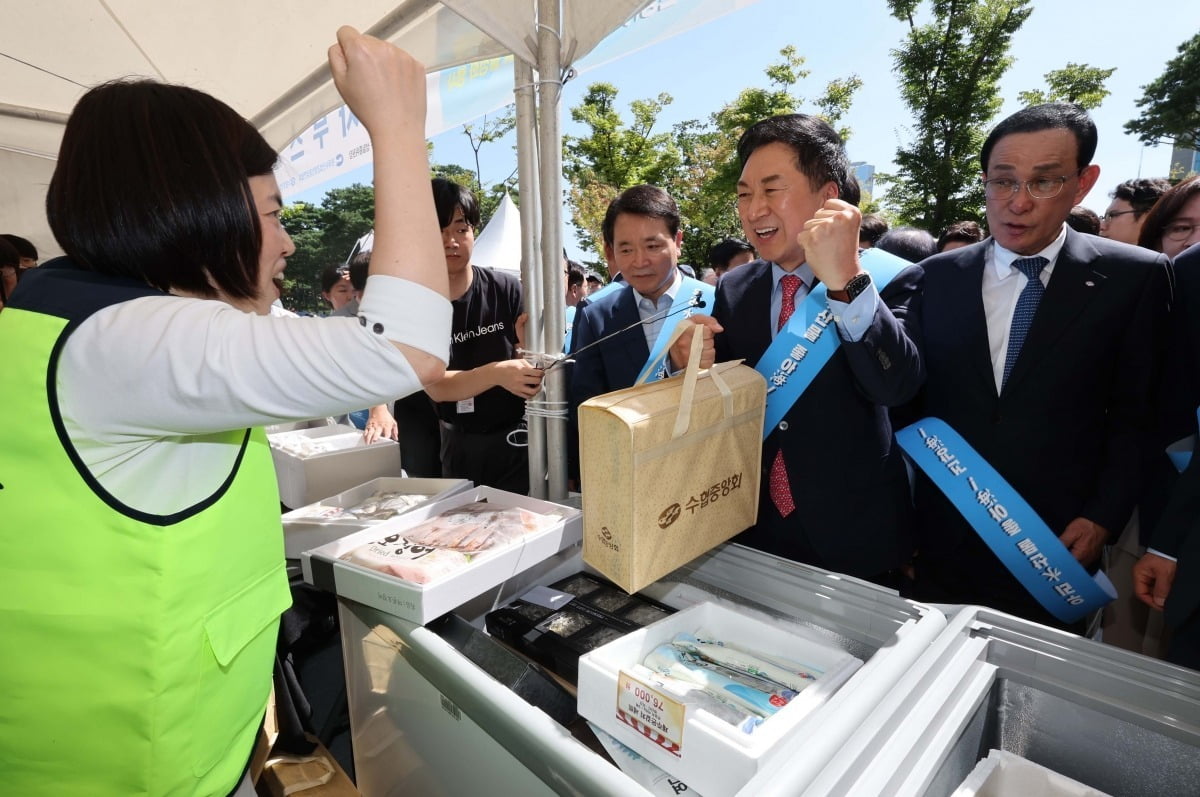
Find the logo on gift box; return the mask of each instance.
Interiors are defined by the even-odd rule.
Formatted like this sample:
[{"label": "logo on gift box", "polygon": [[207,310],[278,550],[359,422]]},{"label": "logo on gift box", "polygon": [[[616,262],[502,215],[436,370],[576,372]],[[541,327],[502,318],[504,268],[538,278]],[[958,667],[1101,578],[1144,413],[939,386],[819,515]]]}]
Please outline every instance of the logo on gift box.
[{"label": "logo on gift box", "polygon": [[681,516],[682,509],[679,503],[674,503],[661,512],[658,519],[658,524],[660,528],[665,529],[674,523]]},{"label": "logo on gift box", "polygon": [[616,542],[613,541],[613,535],[607,526],[602,526],[598,534],[601,544],[609,548],[614,551],[620,551],[620,545]]}]

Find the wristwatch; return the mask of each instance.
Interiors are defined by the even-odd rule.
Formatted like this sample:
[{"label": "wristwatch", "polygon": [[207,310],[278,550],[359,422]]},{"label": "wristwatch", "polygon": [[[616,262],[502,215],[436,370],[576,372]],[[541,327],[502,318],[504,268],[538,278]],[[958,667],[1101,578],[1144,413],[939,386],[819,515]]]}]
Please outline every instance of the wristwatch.
[{"label": "wristwatch", "polygon": [[864,292],[871,283],[871,278],[869,273],[865,272],[860,272],[850,279],[846,284],[842,290],[838,291],[831,290],[827,291],[827,297],[836,300],[848,303],[852,301]]}]

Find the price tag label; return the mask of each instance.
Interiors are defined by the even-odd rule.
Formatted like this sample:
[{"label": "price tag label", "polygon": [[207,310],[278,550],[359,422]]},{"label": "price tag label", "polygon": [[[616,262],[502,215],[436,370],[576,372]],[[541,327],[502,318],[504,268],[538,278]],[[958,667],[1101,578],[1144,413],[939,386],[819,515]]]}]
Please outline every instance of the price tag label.
[{"label": "price tag label", "polygon": [[631,727],[674,756],[680,757],[682,750],[682,738],[685,720],[685,707],[682,703],[621,670],[618,679],[616,706],[616,716],[622,722]]}]

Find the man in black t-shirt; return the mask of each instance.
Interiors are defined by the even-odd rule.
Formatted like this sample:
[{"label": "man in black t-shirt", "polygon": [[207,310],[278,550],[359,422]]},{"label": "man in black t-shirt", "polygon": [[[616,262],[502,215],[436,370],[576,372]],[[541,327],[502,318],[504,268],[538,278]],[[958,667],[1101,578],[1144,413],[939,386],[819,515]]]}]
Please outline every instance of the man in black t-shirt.
[{"label": "man in black t-shirt", "polygon": [[520,281],[507,273],[473,266],[470,261],[474,243],[474,229],[479,223],[479,206],[471,190],[441,178],[432,180],[435,203],[442,229],[453,314],[450,356],[446,378],[426,389],[435,402],[442,427],[442,471],[445,476],[463,478],[512,492],[529,493],[528,464],[524,434],[513,434],[524,427],[525,402],[540,390],[543,372],[516,355],[523,302]]}]

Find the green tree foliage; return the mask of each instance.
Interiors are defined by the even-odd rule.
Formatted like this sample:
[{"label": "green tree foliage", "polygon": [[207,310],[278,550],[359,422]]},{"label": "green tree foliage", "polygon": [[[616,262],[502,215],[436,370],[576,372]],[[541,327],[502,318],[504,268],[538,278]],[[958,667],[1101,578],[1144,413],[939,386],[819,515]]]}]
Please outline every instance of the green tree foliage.
[{"label": "green tree foliage", "polygon": [[1178,46],[1178,55],[1168,62],[1162,75],[1143,88],[1144,96],[1135,103],[1142,109],[1140,118],[1125,123],[1125,131],[1138,136],[1143,143],[1152,144],[1174,141],[1178,146],[1193,149],[1200,148],[1200,33]]},{"label": "green tree foliage", "polygon": [[[589,134],[564,141],[564,172],[568,181],[574,226],[581,246],[596,253],[596,262],[604,262],[600,226],[609,203],[623,189],[641,182],[664,187],[679,204],[684,235],[681,261],[706,267],[709,247],[726,236],[743,236],[734,201],[736,182],[740,172],[735,153],[737,141],[748,126],[769,116],[796,111],[804,102],[792,89],[809,74],[803,57],[790,45],[780,51],[781,60],[766,67],[767,87],[748,88],[705,120],[689,120],[676,124],[669,133],[654,133],[661,110],[672,101],[668,94],[630,103],[632,121],[626,125],[616,104],[617,90],[609,84],[593,84],[581,104],[570,110],[573,119],[586,125]],[[836,127],[863,81],[856,75],[831,81],[815,104],[817,113]]]},{"label": "green tree foliage", "polygon": [[[958,219],[981,219],[983,198],[978,157],[985,134],[984,127],[1000,109],[999,80],[1012,62],[1008,53],[1012,37],[1033,11],[1029,0],[888,0],[892,15],[910,26],[904,43],[892,53],[902,98],[915,116],[911,141],[896,151],[897,174],[877,178],[890,186],[888,203],[903,222],[935,231]],[[917,10],[928,4],[928,23],[916,24]]]},{"label": "green tree foliage", "polygon": [[1044,75],[1047,85],[1047,91],[1033,90],[1019,92],[1018,99],[1027,106],[1060,101],[1075,103],[1087,110],[1097,108],[1110,93],[1104,86],[1105,81],[1115,72],[1115,68],[1105,69],[1069,62],[1063,69],[1049,71]]},{"label": "green tree foliage", "polygon": [[515,105],[509,105],[498,115],[489,119],[486,114],[478,126],[467,124],[463,124],[463,133],[467,136],[475,158],[475,177],[473,185],[468,185],[478,194],[484,194],[479,154],[483,145],[496,141],[502,138],[515,128],[516,123],[515,114]]},{"label": "green tree foliage", "polygon": [[[281,213],[281,219],[297,250],[289,259],[284,278],[284,305],[295,311],[323,314],[330,308],[320,295],[320,274],[327,265],[338,265],[347,262],[356,241],[372,229],[375,207],[373,187],[355,183],[348,187],[333,189],[326,193],[320,205],[297,203],[285,207]],[[481,229],[487,224],[507,189],[519,206],[519,196],[513,187],[500,182],[478,196],[481,210]],[[431,176],[447,178],[468,187],[474,185],[475,171],[456,165],[432,165]]]},{"label": "green tree foliage", "polygon": [[[748,88],[712,115],[707,123],[686,122],[676,126],[675,135],[684,158],[682,167],[670,189],[680,206],[684,232],[682,261],[702,266],[708,266],[707,254],[713,244],[724,238],[744,236],[736,210],[735,197],[740,168],[736,155],[736,144],[746,129],[757,121],[776,115],[797,112],[804,104],[803,98],[794,93],[794,87],[810,73],[795,47],[787,46],[780,51],[781,60],[765,68],[769,86],[765,88]],[[835,127],[848,110],[863,81],[856,75],[830,81],[821,97],[814,101],[818,115]],[[847,127],[838,130],[846,138],[850,132]]]},{"label": "green tree foliage", "polygon": [[320,274],[326,265],[345,263],[356,241],[372,228],[374,213],[374,194],[373,187],[355,184],[327,192],[319,206],[300,202],[286,207],[281,211],[281,220],[296,246],[296,252],[289,258],[284,277],[284,304],[291,310],[323,314],[329,309],[320,295]]},{"label": "green tree foliage", "polygon": [[624,189],[642,183],[666,186],[681,162],[681,155],[670,133],[654,133],[659,113],[673,101],[669,94],[661,93],[654,99],[636,100],[630,103],[631,121],[627,126],[616,105],[618,90],[609,83],[597,83],[590,86],[581,103],[570,110],[572,119],[585,125],[589,132],[583,136],[565,136],[563,144],[563,170],[569,184],[568,193],[574,212],[572,222],[581,248],[595,252],[599,262],[603,262],[602,219],[609,202]]}]

